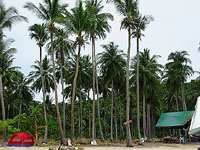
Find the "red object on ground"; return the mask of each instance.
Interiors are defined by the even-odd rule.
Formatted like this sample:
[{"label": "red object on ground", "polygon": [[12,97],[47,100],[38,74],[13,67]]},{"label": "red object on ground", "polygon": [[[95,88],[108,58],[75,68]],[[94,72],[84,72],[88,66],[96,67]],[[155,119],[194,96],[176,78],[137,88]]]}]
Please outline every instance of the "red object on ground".
[{"label": "red object on ground", "polygon": [[124,125],[131,124],[132,122],[132,120],[128,120],[130,121],[124,122]]},{"label": "red object on ground", "polygon": [[10,141],[8,142],[8,146],[15,146],[24,147],[33,146],[34,144],[34,137],[32,135],[25,133],[15,133],[17,134],[13,134],[10,138]]}]

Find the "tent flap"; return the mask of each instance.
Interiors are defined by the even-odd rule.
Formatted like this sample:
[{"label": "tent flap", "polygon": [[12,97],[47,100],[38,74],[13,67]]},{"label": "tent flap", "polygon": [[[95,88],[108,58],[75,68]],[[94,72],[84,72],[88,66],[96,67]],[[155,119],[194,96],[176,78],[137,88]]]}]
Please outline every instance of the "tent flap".
[{"label": "tent flap", "polygon": [[189,135],[194,136],[200,136],[200,114],[199,116],[200,112],[200,97],[198,97],[195,109],[194,116],[193,114],[192,119],[189,131]]}]

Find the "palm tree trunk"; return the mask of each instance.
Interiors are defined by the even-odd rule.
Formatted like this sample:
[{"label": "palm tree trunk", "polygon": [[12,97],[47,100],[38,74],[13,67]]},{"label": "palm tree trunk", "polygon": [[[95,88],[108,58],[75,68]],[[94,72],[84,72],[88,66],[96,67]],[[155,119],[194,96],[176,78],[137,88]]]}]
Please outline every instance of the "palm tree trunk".
[{"label": "palm tree trunk", "polygon": [[151,119],[152,125],[151,124],[152,130],[151,129],[152,133],[152,138],[156,137],[155,136],[155,126],[156,126],[155,122],[155,118],[154,113],[152,108],[151,110],[151,117],[152,115]]},{"label": "palm tree trunk", "polygon": [[[128,45],[127,56],[126,71],[126,101],[127,99],[126,106],[126,121],[129,121],[129,117],[130,101],[130,97],[129,93],[130,95],[129,88],[129,73],[130,57],[131,41],[131,30],[129,26],[128,31]],[[126,146],[129,147],[133,146],[132,141],[130,129],[130,124],[126,125],[126,130],[127,136],[126,141],[127,139],[126,143],[127,142]]]},{"label": "palm tree trunk", "polygon": [[176,101],[177,113],[179,110],[178,97],[178,89],[177,88],[175,89],[176,95]]},{"label": "palm tree trunk", "polygon": [[[56,81],[55,66],[54,54],[53,41],[53,31],[51,31],[51,52],[52,58],[53,70],[53,74],[54,86],[55,92],[56,108],[57,116],[59,129],[60,131],[61,144],[65,144],[65,139],[63,133],[61,121],[59,108],[58,101],[58,97],[57,88]],[[53,26],[52,24],[52,28],[54,28]]]},{"label": "palm tree trunk", "polygon": [[61,80],[62,90],[63,104],[63,131],[64,139],[66,136],[66,126],[65,128],[66,124],[66,106],[64,94],[64,86],[63,73],[62,68],[63,70],[63,65],[61,62],[61,71],[60,69],[61,73],[60,71],[61,75]]},{"label": "palm tree trunk", "polygon": [[81,126],[80,128],[81,124],[80,126],[81,122],[81,118],[80,113],[81,115],[80,110],[81,112],[80,99],[80,95],[79,97],[79,111],[78,118],[79,116],[78,123],[78,138],[80,138],[80,130]]},{"label": "palm tree trunk", "polygon": [[46,96],[45,92],[46,94],[45,90],[44,81],[43,75],[42,60],[42,46],[40,46],[40,70],[42,85],[43,99],[43,106],[44,114],[45,124],[45,128],[44,139],[43,137],[42,143],[43,143],[47,144],[48,130],[48,123],[47,119],[46,104]]},{"label": "palm tree trunk", "polygon": [[113,141],[113,104],[114,106],[113,97],[113,80],[112,82],[112,91],[111,104],[111,136],[110,140]]},{"label": "palm tree trunk", "polygon": [[[22,109],[22,99],[20,102],[19,113],[19,115],[21,115]],[[18,122],[18,129],[20,129],[20,119]]]},{"label": "palm tree trunk", "polygon": [[88,100],[89,106],[88,104],[89,108],[89,139],[91,136],[91,111],[90,113],[91,107],[89,95],[89,89],[88,91]]},{"label": "palm tree trunk", "polygon": [[[0,73],[0,91],[1,99],[2,113],[2,119],[4,123],[6,121],[5,108],[4,100],[3,93],[3,87],[2,80],[2,76]],[[6,129],[3,129],[3,137],[4,143],[8,142],[7,135],[6,131],[7,133]]]},{"label": "palm tree trunk", "polygon": [[101,124],[100,113],[100,108],[99,99],[99,95],[98,80],[98,76],[96,62],[95,46],[95,39],[96,38],[92,37],[92,49],[93,53],[92,51],[93,58],[93,62],[94,68],[93,72],[94,70],[93,78],[95,78],[93,82],[94,84],[96,78],[96,84],[97,96],[97,109],[98,117],[99,127],[101,138],[102,143],[104,141],[104,137]]},{"label": "palm tree trunk", "polygon": [[145,96],[145,92],[143,87],[143,129],[144,139],[148,138],[147,137],[146,132],[146,109]]},{"label": "palm tree trunk", "polygon": [[141,140],[140,125],[140,108],[139,105],[140,107],[139,102],[139,62],[140,64],[139,59],[139,38],[137,38],[137,122],[138,134],[139,140]]},{"label": "palm tree trunk", "polygon": [[121,101],[120,102],[120,142],[122,140],[124,136],[124,132],[122,124],[122,114]]},{"label": "palm tree trunk", "polygon": [[[80,53],[81,49],[81,45],[79,43],[78,49],[78,53],[76,63],[76,70],[73,83],[72,99],[71,106],[71,139],[73,144],[74,135],[75,131],[74,124],[74,106],[75,96],[76,86],[78,74],[79,66]],[[80,34],[79,36],[81,36]]]},{"label": "palm tree trunk", "polygon": [[187,108],[185,100],[184,89],[184,79],[182,79],[181,87],[182,89],[182,98],[183,110],[186,111],[187,111]]},{"label": "palm tree trunk", "polygon": [[82,102],[84,102],[82,100],[81,89],[79,94],[80,98],[80,138],[82,138],[82,118],[83,110],[83,106]]},{"label": "palm tree trunk", "polygon": [[[19,110],[19,115],[21,115],[22,109],[22,104],[23,102],[21,98]],[[20,118],[18,121],[18,129],[20,129]],[[21,89],[20,87],[19,94],[19,99],[21,96]],[[9,108],[8,111],[9,113]]]},{"label": "palm tree trunk", "polygon": [[105,139],[104,138],[104,137],[101,124],[100,110],[99,96],[98,80],[98,77],[96,65],[96,58],[95,60],[95,66],[96,78],[96,82],[97,96],[97,105],[98,117],[99,127],[101,138],[102,143]]},{"label": "palm tree trunk", "polygon": [[38,138],[38,128],[37,121],[35,121],[35,141],[34,146],[37,146]]},{"label": "palm tree trunk", "polygon": [[105,108],[106,110],[105,105],[106,100],[105,99],[107,98],[104,97],[103,107],[104,119],[104,124],[103,122],[104,126],[104,135],[106,138],[106,132],[107,134],[106,129],[106,115]]},{"label": "palm tree trunk", "polygon": [[92,86],[93,93],[93,97],[92,112],[92,140],[95,140],[95,94],[96,96],[95,89],[95,73],[96,75],[95,70],[95,53],[94,42],[94,38],[92,38],[92,63],[93,77],[92,76],[93,80],[93,88]]},{"label": "palm tree trunk", "polygon": [[147,138],[150,139],[151,135],[150,131],[151,133],[150,129],[151,131],[151,125],[150,127],[151,121],[150,117],[151,119],[150,111],[150,104],[147,104]]},{"label": "palm tree trunk", "polygon": [[115,129],[115,139],[117,143],[118,140],[118,132],[117,119],[117,108],[116,103],[115,101],[114,111],[114,115]]}]

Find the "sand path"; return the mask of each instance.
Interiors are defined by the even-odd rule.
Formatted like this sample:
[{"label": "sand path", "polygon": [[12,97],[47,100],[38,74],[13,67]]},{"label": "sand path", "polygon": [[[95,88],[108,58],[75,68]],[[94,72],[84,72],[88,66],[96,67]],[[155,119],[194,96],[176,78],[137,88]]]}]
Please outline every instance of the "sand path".
[{"label": "sand path", "polygon": [[[143,146],[137,146],[129,148],[125,147],[124,145],[116,146],[83,146],[82,145],[81,150],[198,150],[199,147],[200,149],[200,144],[146,144]],[[49,150],[49,147],[0,147],[0,150]],[[76,147],[77,150],[81,148]],[[51,146],[54,147],[56,146]]]}]

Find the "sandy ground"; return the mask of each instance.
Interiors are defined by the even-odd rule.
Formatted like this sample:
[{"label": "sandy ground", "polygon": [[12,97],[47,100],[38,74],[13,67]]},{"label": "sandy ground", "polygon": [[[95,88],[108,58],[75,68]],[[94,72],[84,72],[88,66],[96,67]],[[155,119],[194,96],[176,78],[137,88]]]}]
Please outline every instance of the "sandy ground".
[{"label": "sandy ground", "polygon": [[[130,148],[126,148],[125,145],[121,145],[105,146],[81,146],[75,148],[78,150],[78,149],[81,150],[198,150],[199,147],[200,149],[200,143],[198,144],[165,144],[159,143],[155,144],[151,143],[148,143],[143,146],[139,146],[135,145],[135,146]],[[0,147],[0,150],[49,150],[49,147]],[[53,147],[57,149],[55,146],[51,146]]]}]

